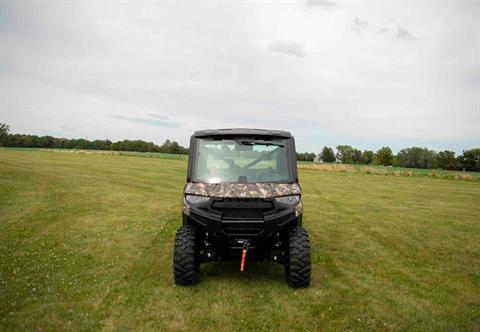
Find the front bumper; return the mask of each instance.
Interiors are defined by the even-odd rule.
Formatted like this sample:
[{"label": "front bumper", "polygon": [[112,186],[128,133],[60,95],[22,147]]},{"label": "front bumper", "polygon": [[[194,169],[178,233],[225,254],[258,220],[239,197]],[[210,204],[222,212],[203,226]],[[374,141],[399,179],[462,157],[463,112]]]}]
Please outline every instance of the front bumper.
[{"label": "front bumper", "polygon": [[281,232],[285,229],[293,224],[297,225],[301,222],[301,202],[294,206],[279,203],[274,199],[230,199],[212,198],[207,202],[199,204],[183,206],[184,217],[188,220],[189,224],[195,225],[206,232],[222,245],[232,248],[241,248],[244,242],[248,241],[252,247],[264,242],[276,234]]}]

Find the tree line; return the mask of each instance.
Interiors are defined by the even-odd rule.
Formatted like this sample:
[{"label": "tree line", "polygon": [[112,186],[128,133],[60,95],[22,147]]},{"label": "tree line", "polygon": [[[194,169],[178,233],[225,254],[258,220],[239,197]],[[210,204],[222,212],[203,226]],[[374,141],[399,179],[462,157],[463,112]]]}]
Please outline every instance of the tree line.
[{"label": "tree line", "polygon": [[158,145],[152,142],[146,142],[142,140],[125,140],[114,142],[107,140],[89,140],[81,138],[77,139],[58,138],[51,136],[42,136],[22,134],[9,134],[9,126],[5,124],[0,124],[0,146],[11,147],[36,148],[76,149],[106,150],[123,151],[150,152],[155,152],[175,154],[188,154],[188,149],[180,145],[175,141],[166,140],[162,145]]},{"label": "tree line", "polygon": [[308,161],[321,161],[330,163],[335,162],[347,164],[359,164],[372,165],[395,166],[413,168],[455,170],[480,171],[480,148],[466,150],[460,155],[456,157],[455,152],[446,150],[438,152],[426,148],[416,147],[410,147],[401,150],[395,155],[389,147],[383,147],[376,151],[366,150],[362,151],[347,145],[340,145],[336,147],[336,154],[331,147],[324,147],[321,153],[317,155],[314,153],[297,153],[297,160]]},{"label": "tree line", "polygon": [[[414,168],[476,171],[480,171],[480,148],[465,150],[457,157],[453,151],[444,150],[439,152],[419,147],[413,147],[402,149],[395,155],[389,147],[383,147],[376,151],[366,150],[362,151],[348,145],[337,145],[336,152],[330,147],[323,147],[321,154],[309,153],[297,153],[297,161],[312,161],[335,162],[347,164],[357,164],[395,166]],[[77,149],[108,150],[122,151],[155,152],[178,154],[188,154],[188,149],[173,141],[167,140],[161,145],[141,140],[126,140],[114,142],[107,140],[97,140],[56,138],[52,136],[42,136],[19,134],[9,134],[9,126],[0,122],[0,146],[11,147],[42,148]]]}]

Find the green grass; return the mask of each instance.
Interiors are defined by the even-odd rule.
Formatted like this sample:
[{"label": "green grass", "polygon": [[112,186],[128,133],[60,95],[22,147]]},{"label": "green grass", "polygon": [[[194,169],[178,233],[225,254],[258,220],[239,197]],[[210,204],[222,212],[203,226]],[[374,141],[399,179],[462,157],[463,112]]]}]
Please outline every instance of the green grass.
[{"label": "green grass", "polygon": [[310,234],[312,244],[313,276],[311,288],[301,290],[288,289],[283,278],[283,268],[270,262],[247,263],[246,272],[240,276],[237,262],[211,263],[201,266],[201,284],[194,287],[175,287],[172,281],[171,260],[174,234],[181,221],[181,198],[187,163],[182,160],[115,155],[60,153],[0,149],[0,330],[276,330],[410,330],[425,331],[480,330],[480,186],[478,182],[413,177],[377,176],[372,174],[300,170],[305,206],[304,223]]}]

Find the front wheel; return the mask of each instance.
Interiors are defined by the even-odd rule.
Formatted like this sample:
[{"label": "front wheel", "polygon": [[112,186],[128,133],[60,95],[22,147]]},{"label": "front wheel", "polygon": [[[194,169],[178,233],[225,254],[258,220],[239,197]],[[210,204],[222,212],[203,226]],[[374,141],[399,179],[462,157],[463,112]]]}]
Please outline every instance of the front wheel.
[{"label": "front wheel", "polygon": [[199,276],[199,263],[197,247],[197,232],[195,227],[191,226],[183,226],[177,229],[173,257],[173,271],[175,284],[180,285],[192,285],[198,282]]},{"label": "front wheel", "polygon": [[299,227],[294,227],[289,231],[288,238],[288,259],[285,266],[286,278],[288,285],[293,288],[302,288],[310,286],[311,268],[311,259],[309,238],[306,229]]}]

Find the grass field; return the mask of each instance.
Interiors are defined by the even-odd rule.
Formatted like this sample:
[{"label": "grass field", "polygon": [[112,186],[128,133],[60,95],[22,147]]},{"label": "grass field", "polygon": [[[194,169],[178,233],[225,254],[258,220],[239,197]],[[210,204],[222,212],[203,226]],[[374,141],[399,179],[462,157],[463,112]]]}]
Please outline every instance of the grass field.
[{"label": "grass field", "polygon": [[186,162],[182,160],[115,155],[60,153],[0,149],[0,330],[256,330],[389,330],[446,331],[461,330],[480,331],[480,183],[472,181],[434,179],[427,177],[401,177],[301,169],[300,178],[304,194],[304,225],[309,230],[312,244],[313,276],[311,288],[301,290],[290,290],[284,281],[283,267],[270,263],[249,263],[243,276],[238,273],[238,262],[212,263],[201,266],[201,284],[191,288],[175,287],[172,281],[171,262],[174,234],[181,221],[181,195],[185,178]]}]

